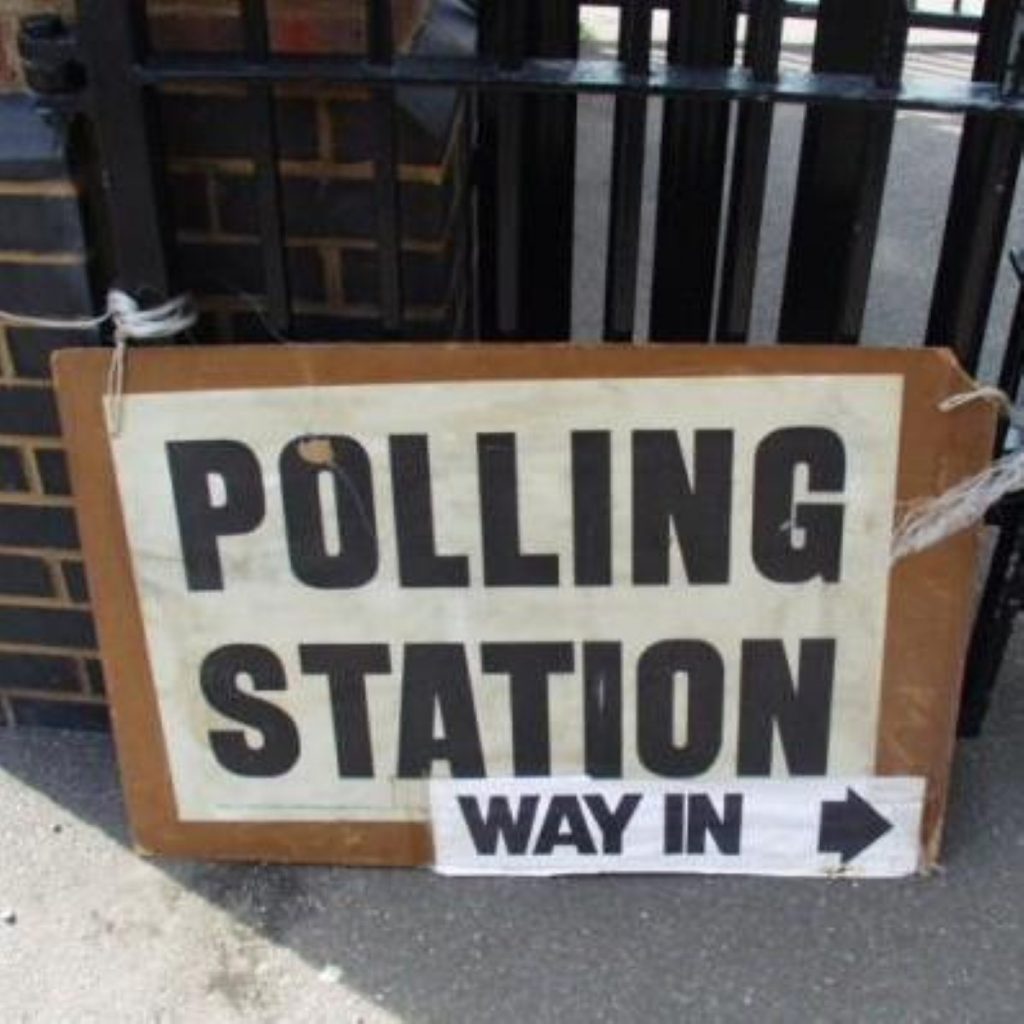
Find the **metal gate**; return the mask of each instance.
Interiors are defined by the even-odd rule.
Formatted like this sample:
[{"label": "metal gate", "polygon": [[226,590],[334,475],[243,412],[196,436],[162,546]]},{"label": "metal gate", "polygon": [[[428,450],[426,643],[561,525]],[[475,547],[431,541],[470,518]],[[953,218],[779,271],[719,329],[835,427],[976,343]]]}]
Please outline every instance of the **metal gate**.
[{"label": "metal gate", "polygon": [[[616,58],[579,60],[580,4],[574,0],[462,0],[479,27],[477,56],[415,56],[395,52],[391,0],[366,0],[367,52],[364,56],[284,56],[271,51],[267,0],[241,0],[244,51],[230,54],[154,53],[147,44],[146,5],[135,0],[80,0],[77,47],[54,32],[26,33],[26,55],[35,87],[55,93],[76,77],[58,69],[80,59],[87,75],[86,110],[99,144],[117,283],[142,300],[156,302],[176,291],[175,249],[168,227],[158,133],[154,127],[154,93],[185,82],[244,85],[256,116],[252,138],[266,311],[281,336],[289,335],[292,307],[273,103],[276,88],[295,83],[361,86],[373,90],[376,123],[373,163],[381,337],[401,338],[405,321],[401,254],[402,216],[397,169],[396,88],[455,89],[467,97],[472,176],[474,325],[471,334],[484,340],[565,339],[570,333],[577,102],[582,95],[615,97],[603,338],[611,344],[643,339],[738,344],[748,340],[775,107],[782,103],[806,107],[778,333],[784,342],[854,344],[860,340],[897,110],[962,114],[963,126],[925,335],[906,342],[951,346],[968,372],[978,369],[1024,141],[1024,11],[1018,0],[986,0],[979,18],[952,0],[941,11],[906,0],[820,0],[819,4],[760,0],[598,0],[622,10]],[[1024,589],[1024,502],[1008,502],[996,514],[999,536],[972,643],[961,730],[977,732]],[[972,31],[976,37],[972,82],[926,81],[903,75],[908,35],[916,27]],[[637,291],[645,138],[651,97],[664,98],[649,320],[638,324]],[[812,69],[808,73],[780,69],[781,34],[788,18],[816,19]],[[998,384],[1015,396],[1024,366],[1024,304],[1019,303],[998,373]],[[665,63],[652,64],[652,15],[667,7],[669,32]]]}]

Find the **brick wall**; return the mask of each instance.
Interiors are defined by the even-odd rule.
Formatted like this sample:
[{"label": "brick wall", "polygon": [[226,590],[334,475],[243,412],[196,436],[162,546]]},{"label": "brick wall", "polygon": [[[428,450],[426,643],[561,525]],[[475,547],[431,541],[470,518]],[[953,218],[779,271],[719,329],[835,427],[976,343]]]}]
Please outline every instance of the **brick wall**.
[{"label": "brick wall", "polygon": [[[49,356],[56,347],[94,342],[96,338],[63,332],[0,326],[0,722],[104,727],[103,684],[80,555],[73,504],[50,379]],[[0,97],[0,308],[62,316],[82,316],[94,311],[88,247],[83,229],[81,187],[69,165],[63,128],[42,122],[28,98],[13,93]]]},{"label": "brick wall", "polygon": [[[296,317],[293,334],[297,338],[373,337],[378,334],[377,256],[370,96],[355,90],[305,90],[293,87],[278,96],[277,115],[288,260]],[[174,200],[174,226],[179,245],[182,284],[200,297],[204,340],[269,340],[274,334],[261,314],[263,286],[254,169],[248,150],[252,136],[252,109],[241,89],[165,90],[160,105]],[[428,113],[431,124],[399,104],[400,194],[407,336],[445,338],[462,332],[466,245],[463,219],[466,166],[461,108],[452,95],[436,97]]]},{"label": "brick wall", "polygon": [[[55,348],[99,340],[72,333],[8,327],[0,335],[0,724],[38,724],[104,727],[107,720],[102,678],[49,375],[49,355]],[[378,333],[373,146],[370,96],[363,90],[289,87],[276,95],[288,253],[296,313],[295,336],[322,340],[372,338]],[[181,285],[193,290],[202,313],[197,334],[207,342],[274,340],[265,315],[253,162],[248,151],[253,111],[242,88],[166,89],[159,98],[159,121],[166,157]],[[41,11],[69,13],[74,4],[51,0],[0,0],[0,308],[53,316],[77,316],[93,312],[110,275],[93,253],[82,202],[98,198],[79,172],[81,155],[60,118],[48,124],[23,92],[15,54],[17,17]],[[463,109],[451,92],[399,96],[399,170],[408,335],[441,338],[461,335],[466,323],[466,159]],[[364,45],[363,0],[272,0],[272,37],[277,48],[296,52],[360,50]],[[226,0],[149,0],[154,43],[165,49],[238,47],[237,3]],[[396,2],[396,40],[412,46],[428,0]]]}]

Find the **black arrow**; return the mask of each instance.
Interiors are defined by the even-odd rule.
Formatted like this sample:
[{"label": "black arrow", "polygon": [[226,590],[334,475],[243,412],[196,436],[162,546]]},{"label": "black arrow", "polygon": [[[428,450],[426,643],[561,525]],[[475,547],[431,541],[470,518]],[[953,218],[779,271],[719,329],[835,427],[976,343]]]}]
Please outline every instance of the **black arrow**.
[{"label": "black arrow", "polygon": [[840,854],[841,864],[845,865],[893,828],[892,823],[879,814],[872,806],[851,788],[847,788],[846,800],[840,801],[824,801],[822,807],[818,852]]}]

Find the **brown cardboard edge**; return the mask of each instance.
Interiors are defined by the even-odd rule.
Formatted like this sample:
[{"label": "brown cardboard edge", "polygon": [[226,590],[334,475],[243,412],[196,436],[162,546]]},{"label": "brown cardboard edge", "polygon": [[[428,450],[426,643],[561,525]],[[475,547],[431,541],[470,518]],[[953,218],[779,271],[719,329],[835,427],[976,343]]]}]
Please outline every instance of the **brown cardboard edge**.
[{"label": "brown cardboard edge", "polygon": [[[412,381],[740,375],[918,374],[920,393],[904,387],[898,502],[935,493],[988,464],[996,413],[983,402],[943,414],[936,406],[945,395],[973,387],[950,354],[938,350],[844,349],[833,347],[709,348],[705,346],[584,347],[549,344],[495,345],[422,344],[237,346],[229,348],[154,348],[131,352],[125,390],[132,393]],[[144,851],[175,856],[318,863],[421,865],[433,862],[429,825],[402,823],[199,823],[178,821],[103,411],[109,351],[65,349],[54,356],[54,376],[78,505],[82,537],[111,702],[115,735],[133,834]],[[947,794],[976,555],[976,536],[967,533],[895,566],[890,581],[876,769],[881,775],[924,775],[928,781],[922,833],[922,867],[929,867],[937,857]],[[957,444],[931,447],[926,458],[916,439],[940,436]]]},{"label": "brown cardboard edge", "polygon": [[[971,624],[980,526],[899,562],[891,569],[882,691],[883,712],[879,724],[876,769],[880,775],[925,776],[927,783],[922,828],[921,868],[927,870],[938,861],[946,812],[965,657]],[[948,351],[920,379],[916,393],[905,392],[897,502],[899,510],[920,499],[935,496],[988,465],[993,450],[996,413],[989,403],[980,402],[943,413],[938,405],[949,394],[972,390],[975,385]],[[921,438],[943,439],[941,444],[919,445]],[[937,685],[941,687],[946,699],[933,699]]]}]

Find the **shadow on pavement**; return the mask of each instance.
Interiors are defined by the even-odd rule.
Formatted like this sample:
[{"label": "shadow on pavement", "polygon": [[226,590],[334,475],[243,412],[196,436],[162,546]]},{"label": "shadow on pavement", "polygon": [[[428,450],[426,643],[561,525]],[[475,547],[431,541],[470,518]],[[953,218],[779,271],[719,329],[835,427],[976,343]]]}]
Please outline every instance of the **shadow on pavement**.
[{"label": "shadow on pavement", "polygon": [[[1024,803],[1018,785],[1024,774],[1024,693],[1018,683],[1024,645],[1017,639],[986,735],[959,750],[945,870],[929,879],[871,882],[675,877],[533,880],[447,880],[424,871],[334,869],[153,861],[164,874],[272,943],[290,948],[317,970],[336,965],[345,983],[373,998],[382,1011],[413,1021],[560,1019],[677,1019],[689,1009],[715,1019],[740,1019],[755,1010],[761,1020],[792,1019],[794,991],[806,1017],[856,1021],[868,1005],[876,1019],[946,1019],[951,1003],[968,986],[999,993],[982,1019],[1001,1020],[1000,999],[1019,1007],[1024,996],[1024,945],[1017,894],[1024,863]],[[0,768],[121,844],[128,843],[110,737],[40,731],[0,734]]]}]

